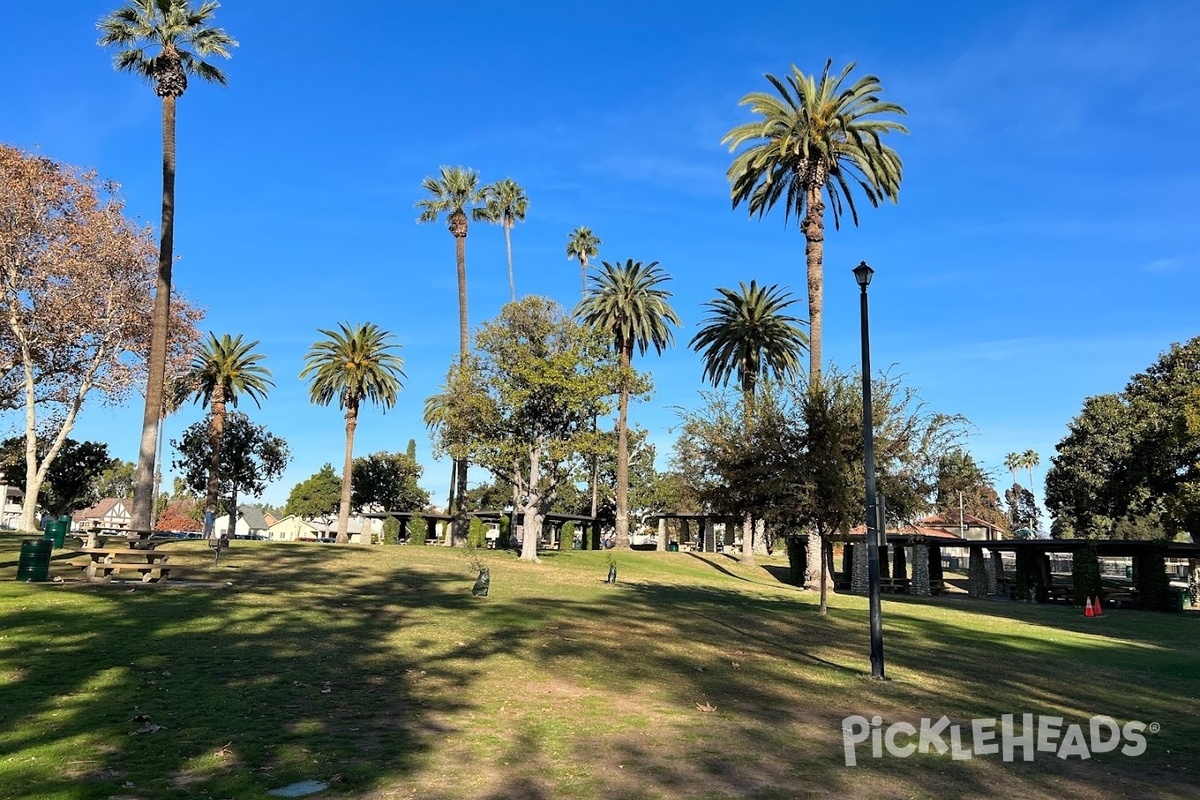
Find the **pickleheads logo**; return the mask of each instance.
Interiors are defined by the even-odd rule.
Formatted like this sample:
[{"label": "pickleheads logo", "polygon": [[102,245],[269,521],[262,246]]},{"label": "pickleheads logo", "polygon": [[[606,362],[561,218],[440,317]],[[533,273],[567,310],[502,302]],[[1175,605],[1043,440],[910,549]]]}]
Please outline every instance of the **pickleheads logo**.
[{"label": "pickleheads logo", "polygon": [[936,720],[924,717],[917,726],[907,722],[896,722],[884,727],[880,715],[869,718],[854,714],[842,720],[843,743],[846,766],[856,766],[858,757],[858,746],[870,741],[871,757],[880,760],[885,754],[901,759],[919,753],[950,754],[953,760],[968,760],[977,756],[1000,756],[1005,763],[1014,761],[1019,750],[1023,761],[1033,762],[1037,753],[1050,753],[1061,759],[1076,757],[1083,761],[1095,754],[1119,750],[1123,755],[1135,758],[1146,751],[1145,732],[1158,733],[1159,724],[1130,721],[1122,725],[1110,716],[1093,715],[1085,725],[1074,723],[1064,726],[1064,717],[1056,716],[1022,714],[1018,724],[1014,714],[1004,714],[998,720],[994,718],[973,719],[968,723],[952,723],[946,715]]}]

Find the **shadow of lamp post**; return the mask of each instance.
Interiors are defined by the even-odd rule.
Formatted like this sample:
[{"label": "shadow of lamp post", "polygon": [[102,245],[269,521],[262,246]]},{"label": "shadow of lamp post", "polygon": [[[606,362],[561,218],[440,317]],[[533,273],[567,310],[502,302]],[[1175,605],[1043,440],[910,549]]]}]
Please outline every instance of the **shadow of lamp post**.
[{"label": "shadow of lamp post", "polygon": [[881,529],[882,521],[877,508],[872,413],[868,306],[867,288],[875,271],[863,261],[852,271],[860,288],[860,306],[861,328],[864,461],[866,500],[866,539],[868,559],[868,589],[869,601],[871,678],[881,680],[885,679],[881,602],[879,547],[883,533]]}]

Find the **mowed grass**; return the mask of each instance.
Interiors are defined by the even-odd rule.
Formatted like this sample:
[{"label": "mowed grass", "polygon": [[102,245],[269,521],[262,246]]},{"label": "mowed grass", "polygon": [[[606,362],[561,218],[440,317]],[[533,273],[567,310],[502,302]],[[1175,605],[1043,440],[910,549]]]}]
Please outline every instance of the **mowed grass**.
[{"label": "mowed grass", "polygon": [[[489,598],[471,597],[473,573],[460,552],[438,547],[374,547],[236,542],[217,567],[202,542],[168,543],[180,580],[165,585],[73,583],[80,570],[56,560],[51,572],[71,579],[63,584],[17,584],[12,563],[0,570],[0,798],[259,798],[272,788],[310,779],[330,784],[320,798],[802,798],[807,797],[1076,798],[1200,796],[1199,615],[1116,611],[1088,620],[1077,609],[961,599],[885,599],[886,683],[869,680],[867,603],[861,596],[832,596],[829,617],[817,616],[817,597],[779,582],[781,559],[748,569],[727,555],[618,553],[619,583],[605,584],[608,552],[549,553],[540,565],[520,563],[510,553],[482,552],[493,578]],[[998,755],[954,761],[949,754],[871,759],[869,745],[859,746],[857,767],[844,766],[841,721],[851,713],[913,723],[945,715],[958,723],[1006,714],[1056,715],[1081,724],[1095,714],[1159,724],[1141,757],[1101,754],[1087,760],[1038,753],[1034,762],[1004,763]],[[15,562],[20,536],[0,536],[0,562]],[[141,734],[140,714],[162,729]]]}]

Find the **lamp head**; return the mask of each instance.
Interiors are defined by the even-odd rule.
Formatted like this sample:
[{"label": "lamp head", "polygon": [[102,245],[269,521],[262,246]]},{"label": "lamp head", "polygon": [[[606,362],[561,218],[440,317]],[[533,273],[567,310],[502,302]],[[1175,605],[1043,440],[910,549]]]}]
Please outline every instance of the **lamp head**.
[{"label": "lamp head", "polygon": [[864,289],[870,284],[874,271],[864,260],[858,266],[853,269],[853,273],[859,286]]}]

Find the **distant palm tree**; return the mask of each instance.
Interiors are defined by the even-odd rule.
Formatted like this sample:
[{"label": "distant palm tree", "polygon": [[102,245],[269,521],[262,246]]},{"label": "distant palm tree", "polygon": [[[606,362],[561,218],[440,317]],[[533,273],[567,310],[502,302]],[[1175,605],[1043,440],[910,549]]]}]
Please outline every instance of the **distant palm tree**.
[{"label": "distant palm tree", "polygon": [[524,222],[528,208],[528,199],[522,187],[510,178],[505,178],[484,188],[483,193],[485,204],[482,212],[488,221],[502,225],[505,237],[511,302],[516,302],[515,282],[513,270],[511,239],[511,231],[516,222]]},{"label": "distant palm tree", "polygon": [[1030,490],[1032,493],[1034,484],[1033,469],[1040,464],[1040,456],[1034,449],[1028,449],[1019,455],[1023,466],[1028,470],[1030,482]]},{"label": "distant palm tree", "polygon": [[821,372],[824,217],[827,198],[838,228],[844,202],[857,226],[858,217],[850,184],[855,183],[874,207],[884,199],[897,201],[902,169],[900,158],[881,138],[891,132],[908,133],[904,126],[880,115],[905,115],[903,107],[879,99],[882,86],[878,78],[868,74],[847,87],[846,82],[856,64],[852,63],[834,77],[829,60],[818,80],[793,66],[785,80],[765,75],[775,92],[752,92],[739,102],[750,107],[757,118],[732,129],[722,138],[732,151],[749,144],[735,158],[728,171],[734,208],[746,202],[750,215],[762,216],[784,197],[785,224],[794,213],[806,240],[809,328],[809,382],[816,383]]},{"label": "distant palm tree", "polygon": [[194,388],[196,400],[210,410],[210,462],[205,507],[217,513],[221,451],[227,404],[237,408],[239,395],[246,394],[260,407],[273,383],[270,379],[271,371],[259,363],[265,357],[252,351],[260,342],[244,342],[240,334],[235,338],[226,333],[220,338],[210,332],[208,340],[200,345],[192,361],[190,370],[185,380]]},{"label": "distant palm tree", "polygon": [[1013,452],[1006,455],[1004,463],[1006,468],[1011,472],[1014,489],[1018,486],[1017,472],[1025,466],[1022,454]]},{"label": "distant palm tree", "polygon": [[[797,300],[776,285],[761,288],[754,280],[748,285],[740,283],[740,292],[718,287],[721,297],[705,304],[712,314],[688,345],[704,357],[704,378],[716,386],[727,385],[731,377],[735,377],[742,393],[743,424],[748,434],[753,426],[753,409],[758,381],[766,372],[780,378],[796,374],[800,369],[800,359],[808,344],[799,320],[783,312]],[[752,546],[753,522],[750,509],[745,509],[743,521],[743,562],[754,562]]]},{"label": "distant palm tree", "polygon": [[602,242],[588,227],[579,227],[570,233],[566,249],[567,260],[576,259],[581,263],[581,275],[584,299],[587,295],[587,271],[589,260],[597,256]]},{"label": "distant palm tree", "polygon": [[[440,167],[440,177],[427,177],[421,185],[431,196],[417,202],[416,207],[421,210],[418,223],[432,223],[445,214],[449,231],[455,237],[459,308],[460,363],[465,363],[469,354],[469,333],[465,243],[469,226],[468,216],[477,221],[487,221],[486,211],[480,207],[485,195],[479,185],[479,173],[467,167]],[[454,541],[465,541],[466,527],[465,497],[467,482],[467,463],[465,459],[454,459],[451,482],[451,509],[454,519],[452,524]]]},{"label": "distant palm tree", "polygon": [[403,359],[393,352],[400,347],[392,343],[393,335],[370,322],[354,326],[339,322],[339,331],[318,330],[325,338],[314,343],[305,355],[305,366],[298,377],[310,380],[310,396],[313,403],[327,406],[336,399],[345,413],[346,437],[338,524],[337,543],[348,542],[348,523],[351,499],[354,436],[361,402],[366,400],[389,409],[395,405],[404,378]]},{"label": "distant palm tree", "polygon": [[230,49],[238,44],[222,29],[209,26],[218,3],[208,0],[193,9],[189,0],[135,0],[99,21],[101,47],[116,46],[115,69],[138,74],[150,81],[162,102],[162,152],[163,174],[159,260],[153,312],[146,395],[134,495],[132,528],[150,529],[153,510],[156,442],[165,386],[172,277],[176,158],[175,134],[176,101],[186,91],[189,73],[209,82],[225,85],[227,80],[221,70],[202,59],[213,56],[230,58]]},{"label": "distant palm tree", "polygon": [[595,285],[575,310],[575,315],[584,323],[611,335],[621,368],[621,383],[619,391],[616,517],[616,542],[618,547],[629,548],[628,506],[629,472],[628,409],[631,378],[631,361],[635,346],[643,356],[651,345],[658,353],[674,342],[669,326],[682,324],[667,300],[672,294],[658,286],[671,278],[654,261],[647,265],[629,259],[624,265],[602,262],[602,271],[593,278]]}]

